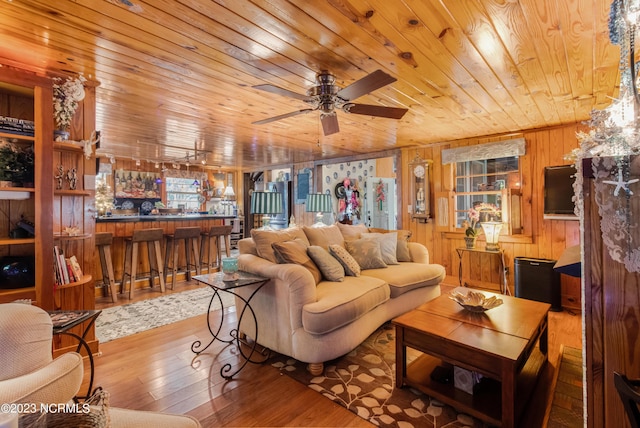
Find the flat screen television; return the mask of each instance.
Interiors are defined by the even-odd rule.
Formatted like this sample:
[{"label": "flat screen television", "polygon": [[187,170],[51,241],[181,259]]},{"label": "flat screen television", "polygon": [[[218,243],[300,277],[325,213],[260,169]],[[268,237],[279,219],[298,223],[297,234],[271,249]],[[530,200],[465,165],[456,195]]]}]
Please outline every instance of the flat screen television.
[{"label": "flat screen television", "polygon": [[575,204],[572,199],[574,195],[573,184],[575,180],[576,168],[572,165],[563,165],[561,166],[555,166],[545,167],[544,172],[544,217],[554,219],[560,218],[565,219],[578,219],[574,212]]}]

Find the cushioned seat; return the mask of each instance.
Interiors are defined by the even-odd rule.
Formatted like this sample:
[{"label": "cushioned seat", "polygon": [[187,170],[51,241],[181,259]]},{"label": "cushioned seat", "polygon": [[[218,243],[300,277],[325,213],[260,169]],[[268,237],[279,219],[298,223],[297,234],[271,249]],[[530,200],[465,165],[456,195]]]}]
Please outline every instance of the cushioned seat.
[{"label": "cushioned seat", "polygon": [[375,278],[383,280],[389,284],[391,298],[394,298],[414,289],[428,286],[440,284],[446,276],[446,271],[443,266],[436,264],[424,264],[409,262],[401,262],[399,266],[391,268],[368,269],[362,271],[362,276]]},{"label": "cushioned seat", "polygon": [[345,287],[344,283],[323,281],[318,284],[316,290],[317,301],[303,306],[302,321],[304,330],[312,334],[324,334],[330,332],[354,321],[389,299],[390,293],[389,288],[385,281],[362,276],[351,278],[349,285]]},{"label": "cushioned seat", "polygon": [[[0,381],[0,403],[69,404],[81,387],[84,370],[82,356],[75,352],[65,353],[55,359],[52,358],[52,347],[53,327],[50,315],[39,307],[18,303],[0,304]],[[115,408],[106,406],[106,415],[97,414],[104,408],[93,406],[91,413],[100,423],[110,421],[109,427],[115,428],[199,428],[200,424],[198,420],[190,416]],[[86,426],[87,417],[83,412],[78,415],[55,413],[66,417],[63,424],[55,426]]]}]

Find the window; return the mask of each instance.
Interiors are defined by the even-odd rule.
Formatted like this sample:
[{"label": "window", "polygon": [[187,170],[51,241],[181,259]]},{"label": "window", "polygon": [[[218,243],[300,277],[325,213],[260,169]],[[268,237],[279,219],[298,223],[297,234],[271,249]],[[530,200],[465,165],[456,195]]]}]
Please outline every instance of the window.
[{"label": "window", "polygon": [[500,212],[495,221],[505,221],[509,208],[507,197],[508,191],[520,188],[520,174],[518,156],[512,156],[494,159],[476,160],[456,163],[455,174],[455,208],[456,228],[461,228],[464,221],[468,219],[467,214],[468,210],[480,203],[490,204],[496,207]]},{"label": "window", "polygon": [[[519,234],[524,233],[521,218],[521,186],[520,157],[526,153],[526,142],[524,138],[516,138],[508,140],[452,148],[442,150],[442,163],[452,165],[454,188],[446,194],[436,195],[436,204],[438,212],[436,219],[439,230],[462,231],[462,223],[468,219],[468,210],[482,203],[493,205],[500,214],[490,219],[503,222],[507,226],[502,228],[502,234]],[[489,211],[481,210],[480,221],[488,221],[493,214]]]}]

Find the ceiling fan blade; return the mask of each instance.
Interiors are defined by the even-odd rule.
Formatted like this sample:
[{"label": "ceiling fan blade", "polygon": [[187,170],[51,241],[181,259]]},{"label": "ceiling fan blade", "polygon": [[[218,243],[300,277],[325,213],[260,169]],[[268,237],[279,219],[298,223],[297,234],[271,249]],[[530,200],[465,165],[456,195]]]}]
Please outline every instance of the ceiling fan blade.
[{"label": "ceiling fan blade", "polygon": [[337,92],[338,97],[346,101],[353,100],[363,95],[367,94],[396,81],[397,79],[380,70],[378,70],[358,80]]},{"label": "ceiling fan blade", "polygon": [[309,112],[314,111],[314,109],[304,109],[300,110],[284,114],[266,119],[261,120],[253,122],[251,123],[254,124],[259,125],[264,124],[283,119],[290,117],[296,116],[301,114],[305,114]]},{"label": "ceiling fan blade", "polygon": [[263,84],[261,85],[257,85],[253,86],[253,88],[272,93],[280,95],[305,101],[309,100],[308,96],[296,93],[292,91],[272,85],[268,84]]},{"label": "ceiling fan blade", "polygon": [[336,116],[335,112],[330,114],[322,114],[320,119],[322,124],[324,135],[327,136],[339,132],[339,128],[337,114]]},{"label": "ceiling fan blade", "polygon": [[363,104],[346,104],[343,109],[344,111],[348,113],[381,117],[396,119],[401,119],[408,110],[409,109]]}]

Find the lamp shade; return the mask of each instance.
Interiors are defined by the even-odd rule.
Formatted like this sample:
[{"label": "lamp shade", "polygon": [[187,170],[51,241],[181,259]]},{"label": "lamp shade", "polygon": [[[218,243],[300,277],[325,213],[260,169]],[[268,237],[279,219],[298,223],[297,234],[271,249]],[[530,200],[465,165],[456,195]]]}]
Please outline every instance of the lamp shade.
[{"label": "lamp shade", "polygon": [[482,226],[486,241],[486,251],[498,251],[499,249],[498,243],[499,239],[500,231],[502,227],[502,222],[482,222],[481,225]]},{"label": "lamp shade", "polygon": [[230,198],[235,196],[235,194],[234,190],[232,186],[227,186],[224,191],[223,194],[224,197]]},{"label": "lamp shade", "polygon": [[251,198],[251,214],[278,214],[283,212],[282,195],[281,193],[273,192],[263,192],[253,191]]},{"label": "lamp shade", "polygon": [[331,195],[327,194],[319,193],[313,193],[308,195],[306,203],[306,212],[318,212],[325,213],[332,212],[332,206]]}]

